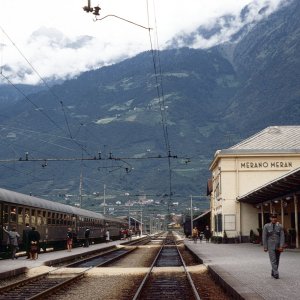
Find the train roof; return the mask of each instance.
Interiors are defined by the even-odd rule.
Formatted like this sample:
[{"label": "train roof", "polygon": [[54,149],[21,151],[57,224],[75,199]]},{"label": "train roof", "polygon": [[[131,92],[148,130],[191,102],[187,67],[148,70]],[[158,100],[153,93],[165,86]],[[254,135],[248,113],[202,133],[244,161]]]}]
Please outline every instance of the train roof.
[{"label": "train roof", "polygon": [[103,214],[67,205],[36,197],[0,188],[0,201],[12,203],[18,205],[30,206],[31,207],[50,210],[52,211],[56,211],[64,213],[72,214],[90,218],[104,219],[110,221],[116,221],[121,223],[119,219],[105,216]]}]

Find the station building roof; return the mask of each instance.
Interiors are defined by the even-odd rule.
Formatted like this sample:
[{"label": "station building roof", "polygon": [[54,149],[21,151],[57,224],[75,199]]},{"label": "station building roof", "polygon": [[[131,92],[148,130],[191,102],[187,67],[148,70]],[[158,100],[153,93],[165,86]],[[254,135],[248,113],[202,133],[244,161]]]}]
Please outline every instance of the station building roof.
[{"label": "station building roof", "polygon": [[230,147],[226,149],[218,150],[216,152],[213,160],[211,164],[210,169],[212,169],[215,164],[221,156],[251,155],[255,155],[286,154],[300,154],[300,126],[270,126],[255,134],[237,144]]},{"label": "station building roof", "polygon": [[233,146],[227,150],[260,150],[258,151],[281,150],[287,151],[294,150],[300,150],[300,126],[270,126],[252,136]]},{"label": "station building roof", "polygon": [[242,196],[237,198],[238,201],[252,204],[256,204],[273,200],[279,200],[285,197],[291,196],[295,193],[300,192],[300,168],[297,168],[286,174],[257,188]]}]

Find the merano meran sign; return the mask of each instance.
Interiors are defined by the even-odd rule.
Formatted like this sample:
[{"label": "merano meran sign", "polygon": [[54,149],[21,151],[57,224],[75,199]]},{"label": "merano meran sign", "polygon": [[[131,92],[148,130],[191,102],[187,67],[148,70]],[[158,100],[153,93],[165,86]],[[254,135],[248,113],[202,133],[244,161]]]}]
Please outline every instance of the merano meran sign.
[{"label": "merano meran sign", "polygon": [[262,161],[258,162],[241,162],[240,164],[240,168],[243,169],[261,168],[262,169],[271,168],[275,169],[280,168],[292,168],[292,162],[278,161],[270,161],[272,162],[265,161]]}]

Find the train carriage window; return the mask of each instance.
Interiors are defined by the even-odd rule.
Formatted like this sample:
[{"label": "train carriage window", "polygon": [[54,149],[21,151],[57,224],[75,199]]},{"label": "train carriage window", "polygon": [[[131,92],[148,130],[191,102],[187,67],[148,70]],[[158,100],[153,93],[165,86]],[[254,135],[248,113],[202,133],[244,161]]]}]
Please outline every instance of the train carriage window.
[{"label": "train carriage window", "polygon": [[56,224],[60,224],[60,214],[58,213],[56,213]]},{"label": "train carriage window", "polygon": [[65,213],[63,216],[63,225],[67,225],[67,216]]},{"label": "train carriage window", "polygon": [[66,215],[66,217],[67,225],[71,225],[71,216],[70,215]]},{"label": "train carriage window", "polygon": [[23,208],[22,207],[18,207],[18,224],[22,225],[23,223],[24,225],[23,220]]},{"label": "train carriage window", "polygon": [[32,226],[36,225],[36,213],[35,209],[32,209],[31,212],[31,224]]},{"label": "train carriage window", "polygon": [[47,220],[46,215],[47,215],[46,211],[43,211],[42,214],[42,221],[43,225],[47,225]]},{"label": "train carriage window", "polygon": [[30,210],[29,209],[25,209],[25,223],[30,223]]},{"label": "train carriage window", "polygon": [[52,225],[55,225],[55,213],[52,213]]},{"label": "train carriage window", "polygon": [[38,210],[37,213],[37,225],[41,225],[42,223],[42,214],[40,210]]},{"label": "train carriage window", "polygon": [[59,221],[60,224],[63,224],[64,220],[64,215],[62,214],[60,214]]},{"label": "train carriage window", "polygon": [[8,205],[4,205],[3,217],[4,223],[8,223],[9,219],[8,221]]},{"label": "train carriage window", "polygon": [[10,222],[15,223],[16,223],[17,219],[17,215],[16,206],[11,206],[10,209]]},{"label": "train carriage window", "polygon": [[48,225],[51,225],[52,224],[51,217],[51,212],[48,212],[47,215],[47,221]]}]

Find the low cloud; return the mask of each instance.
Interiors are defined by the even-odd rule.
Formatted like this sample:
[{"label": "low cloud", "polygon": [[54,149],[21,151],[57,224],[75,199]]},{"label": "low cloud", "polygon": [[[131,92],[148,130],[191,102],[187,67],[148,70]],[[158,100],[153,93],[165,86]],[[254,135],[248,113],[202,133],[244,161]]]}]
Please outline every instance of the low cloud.
[{"label": "low cloud", "polygon": [[199,48],[203,49],[212,47],[227,42],[236,42],[240,39],[258,22],[272,14],[279,6],[287,2],[282,0],[267,0],[265,1],[254,1],[242,9],[239,14],[235,15],[231,14],[222,16],[217,19],[211,19],[206,23],[200,26],[194,31],[190,33],[181,33],[177,35],[167,43],[169,48],[176,47],[184,47]]},{"label": "low cloud", "polygon": [[[126,26],[132,26],[120,22],[112,23],[112,19],[97,24],[98,36],[93,31],[86,35],[74,35],[66,34],[56,28],[43,26],[37,29],[21,44],[20,48],[13,47],[8,41],[1,45],[2,55],[2,73],[15,83],[35,84],[40,82],[40,78],[26,61],[27,59],[45,80],[62,80],[74,77],[83,72],[112,64],[133,56],[141,52],[149,49],[149,39],[147,31],[143,29],[131,27],[129,32]],[[213,17],[202,19],[197,22],[197,18],[193,15],[193,20],[183,20],[182,25],[177,20],[178,26],[174,23],[174,13],[168,20],[165,13],[161,18],[164,22],[161,27],[160,50],[172,47],[208,48],[222,43],[239,39],[246,30],[262,19],[268,16],[283,3],[287,4],[288,0],[254,0],[242,9],[236,5],[231,11],[218,10]],[[111,24],[118,24],[118,29],[110,27]],[[3,77],[0,82],[4,82]],[[155,32],[153,29],[153,38]]]}]

